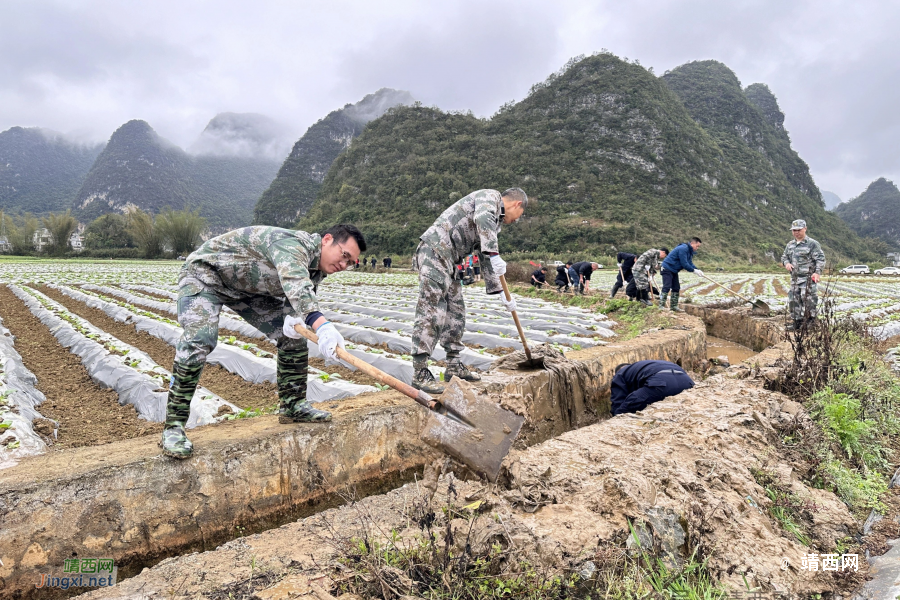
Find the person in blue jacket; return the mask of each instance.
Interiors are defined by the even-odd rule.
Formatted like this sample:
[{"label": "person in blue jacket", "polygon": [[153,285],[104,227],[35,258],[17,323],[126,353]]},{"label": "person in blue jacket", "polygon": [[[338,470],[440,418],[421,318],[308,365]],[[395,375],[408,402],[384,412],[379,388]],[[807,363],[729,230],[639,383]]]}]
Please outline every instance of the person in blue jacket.
[{"label": "person in blue jacket", "polygon": [[671,311],[679,311],[678,306],[680,291],[679,271],[686,270],[701,277],[705,274],[694,265],[692,259],[694,254],[699,248],[702,242],[698,237],[692,237],[689,243],[683,243],[675,247],[668,255],[662,263],[661,272],[663,285],[659,299],[659,307],[664,309],[670,290],[672,294],[670,307]]},{"label": "person in blue jacket", "polygon": [[681,367],[672,362],[659,360],[647,360],[629,364],[621,364],[616,367],[615,374],[611,384],[611,411],[613,415],[635,412],[642,410],[652,403],[677,394],[694,386],[694,382]]}]

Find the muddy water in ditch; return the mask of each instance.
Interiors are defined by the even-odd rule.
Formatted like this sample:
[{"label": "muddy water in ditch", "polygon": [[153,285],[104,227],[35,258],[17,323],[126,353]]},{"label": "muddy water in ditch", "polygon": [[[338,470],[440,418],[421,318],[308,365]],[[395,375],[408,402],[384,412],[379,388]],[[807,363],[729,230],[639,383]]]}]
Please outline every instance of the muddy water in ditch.
[{"label": "muddy water in ditch", "polygon": [[728,357],[730,364],[736,364],[757,354],[754,350],[727,340],[711,336],[707,336],[707,358],[715,358],[724,355]]}]

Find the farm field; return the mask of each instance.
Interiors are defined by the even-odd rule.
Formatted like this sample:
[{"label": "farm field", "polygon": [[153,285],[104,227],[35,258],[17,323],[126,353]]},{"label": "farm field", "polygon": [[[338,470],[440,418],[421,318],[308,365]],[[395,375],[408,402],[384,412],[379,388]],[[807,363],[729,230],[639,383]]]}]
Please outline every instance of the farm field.
[{"label": "farm field", "polygon": [[[13,464],[18,457],[47,451],[48,445],[63,447],[92,445],[154,433],[161,429],[174,346],[180,334],[174,302],[180,263],[128,261],[2,261],[0,270],[0,468]],[[409,272],[361,272],[346,272],[328,278],[320,288],[320,307],[346,337],[348,351],[403,381],[412,381],[411,340],[417,291],[417,275]],[[192,408],[190,427],[259,414],[276,408],[275,347],[235,314],[225,310],[220,321],[219,346],[211,355]],[[520,319],[531,343],[549,342],[564,352],[604,344],[615,337],[615,323],[603,314],[539,299],[518,297]],[[831,278],[820,285],[820,297],[833,296],[838,312],[865,321],[880,338],[900,334],[900,279],[868,277]],[[497,357],[521,348],[511,316],[478,285],[464,288],[468,316],[461,359],[471,368],[486,371]],[[343,398],[378,391],[379,384],[361,373],[322,361],[315,346],[310,346],[311,366],[308,395],[313,402],[335,403]],[[712,274],[712,279],[748,297],[760,297],[776,309],[785,305],[789,278],[785,275],[735,274]],[[696,303],[709,304],[727,299],[723,289],[690,274],[683,275],[683,294]],[[602,270],[591,278],[595,294],[607,294],[616,274]],[[445,354],[439,346],[434,353],[433,371],[442,374]]]},{"label": "farm field", "polygon": [[[49,446],[68,447],[93,445],[160,432],[175,344],[180,335],[174,301],[180,263],[25,261],[0,260],[0,469],[24,456],[45,452]],[[414,273],[342,273],[328,278],[320,289],[320,306],[345,337],[349,352],[406,382],[412,381],[411,339],[417,290]],[[210,357],[192,406],[189,427],[260,414],[278,407],[275,380],[275,346],[235,314],[225,310],[220,321],[219,344]],[[522,298],[519,303],[520,318],[532,343],[549,342],[564,351],[589,347],[615,337],[614,322],[604,315],[540,300]],[[489,297],[475,287],[465,290],[468,315],[462,359],[472,369],[487,370],[496,358],[521,347],[513,321],[496,297]],[[311,366],[308,397],[314,402],[333,403],[343,398],[378,391],[380,386],[368,377],[344,367],[324,364],[314,345],[310,346]],[[442,373],[446,354],[441,348],[435,349],[433,371]]]},{"label": "farm field", "polygon": [[[834,300],[836,312],[865,322],[877,337],[886,338],[900,335],[900,277],[850,276],[833,276],[824,278],[817,287],[820,304],[827,296]],[[707,273],[708,277],[747,298],[764,300],[774,310],[786,307],[788,300],[787,295],[790,285],[790,276],[786,273],[780,274]],[[724,290],[707,280],[683,271],[680,276],[682,301],[698,304],[712,304],[725,301],[734,297]],[[616,275],[614,271],[606,270],[592,274],[591,288],[603,291],[611,289]],[[661,287],[661,279],[657,274],[656,285]]]}]

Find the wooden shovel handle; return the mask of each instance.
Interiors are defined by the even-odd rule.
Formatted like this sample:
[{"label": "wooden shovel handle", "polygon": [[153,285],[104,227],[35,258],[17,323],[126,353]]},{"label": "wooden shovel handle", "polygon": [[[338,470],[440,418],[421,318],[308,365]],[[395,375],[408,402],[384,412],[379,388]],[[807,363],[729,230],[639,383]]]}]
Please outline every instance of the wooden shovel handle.
[{"label": "wooden shovel handle", "polygon": [[[511,311],[513,318],[522,342],[527,359],[532,360],[531,353],[516,311]],[[499,278],[507,301],[511,301],[511,295],[504,275],[500,275]]]},{"label": "wooden shovel handle", "polygon": [[754,302],[725,286],[715,281],[708,277],[704,274],[702,277],[707,280],[722,288],[728,292],[738,297],[747,302],[752,304]]},{"label": "wooden shovel handle", "polygon": [[[409,385],[393,377],[364,361],[351,354],[339,346],[335,352],[341,360],[350,364],[383,384],[391,387],[415,400],[423,406],[431,410],[437,410],[439,403],[428,394]],[[295,325],[294,330],[312,343],[318,344],[318,338],[316,334],[300,325]]]}]

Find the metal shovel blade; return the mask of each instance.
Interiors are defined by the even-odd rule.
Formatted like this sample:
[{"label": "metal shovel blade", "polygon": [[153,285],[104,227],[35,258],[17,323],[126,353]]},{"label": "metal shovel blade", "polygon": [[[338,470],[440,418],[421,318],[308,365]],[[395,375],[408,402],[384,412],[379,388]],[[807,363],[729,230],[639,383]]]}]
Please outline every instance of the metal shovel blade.
[{"label": "metal shovel blade", "polygon": [[751,303],[752,307],[751,312],[756,315],[763,316],[769,316],[771,309],[767,304],[761,300],[757,299]]},{"label": "metal shovel blade", "polygon": [[452,456],[473,470],[485,476],[492,482],[496,482],[502,462],[507,455],[524,422],[524,417],[515,414],[484,398],[479,397],[467,382],[454,377],[441,396],[440,400],[448,410],[461,416],[467,425],[430,410],[421,437],[425,442]]}]

